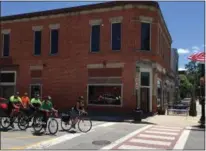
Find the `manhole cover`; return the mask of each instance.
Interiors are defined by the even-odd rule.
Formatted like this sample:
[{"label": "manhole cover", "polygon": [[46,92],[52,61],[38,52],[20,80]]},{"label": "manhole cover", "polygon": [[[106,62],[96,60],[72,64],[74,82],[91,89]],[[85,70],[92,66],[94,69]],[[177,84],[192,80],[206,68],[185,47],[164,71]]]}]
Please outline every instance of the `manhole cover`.
[{"label": "manhole cover", "polygon": [[92,144],[97,145],[107,145],[111,143],[110,141],[104,140],[100,140],[96,141],[93,141]]}]

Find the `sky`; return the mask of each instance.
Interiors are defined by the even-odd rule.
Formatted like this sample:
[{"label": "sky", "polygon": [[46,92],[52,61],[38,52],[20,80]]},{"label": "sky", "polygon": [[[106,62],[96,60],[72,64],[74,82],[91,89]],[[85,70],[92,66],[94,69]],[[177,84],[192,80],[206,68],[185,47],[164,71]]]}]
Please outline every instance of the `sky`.
[{"label": "sky", "polygon": [[[185,64],[188,63],[187,57],[192,54],[196,52],[203,51],[205,50],[205,41],[204,37],[205,33],[204,28],[205,24],[204,15],[204,2],[193,1],[185,1],[179,2],[175,1],[171,2],[159,2],[160,7],[162,11],[163,15],[173,40],[172,47],[178,49],[179,57],[179,69],[181,70],[185,68]],[[94,1],[92,2],[68,2],[70,1],[64,2],[5,2],[7,1],[1,3],[1,16],[6,16],[16,14],[26,13],[30,12],[46,10],[58,8],[69,7],[81,5],[85,5],[95,3],[99,3]]]}]

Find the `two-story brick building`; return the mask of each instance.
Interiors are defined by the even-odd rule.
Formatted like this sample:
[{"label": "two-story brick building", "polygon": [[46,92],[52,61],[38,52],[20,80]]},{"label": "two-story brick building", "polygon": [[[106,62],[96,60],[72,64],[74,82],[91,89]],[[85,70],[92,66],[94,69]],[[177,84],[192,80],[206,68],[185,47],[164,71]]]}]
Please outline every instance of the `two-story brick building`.
[{"label": "two-story brick building", "polygon": [[[86,99],[88,107],[93,110],[116,111],[132,111],[135,107],[140,107],[146,112],[156,112],[158,93],[158,85],[162,85],[161,90],[165,89],[165,81],[170,71],[170,53],[172,40],[157,2],[127,2],[107,2],[98,4],[53,10],[1,17],[1,56],[0,60],[1,84],[1,95],[7,97],[15,91],[19,91],[20,93],[29,92],[32,97],[37,91],[41,95],[51,95],[54,100],[54,104],[59,108],[68,108],[74,105],[76,99],[79,95],[83,95]],[[167,99],[161,93],[160,100]]]}]

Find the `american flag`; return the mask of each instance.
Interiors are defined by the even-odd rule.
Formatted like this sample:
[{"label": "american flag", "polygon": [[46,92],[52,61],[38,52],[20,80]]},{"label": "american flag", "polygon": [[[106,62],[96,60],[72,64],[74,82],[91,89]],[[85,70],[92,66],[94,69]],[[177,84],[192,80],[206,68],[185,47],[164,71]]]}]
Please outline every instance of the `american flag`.
[{"label": "american flag", "polygon": [[196,62],[205,63],[205,54],[206,56],[205,52],[200,52],[193,54],[187,58],[189,59]]}]

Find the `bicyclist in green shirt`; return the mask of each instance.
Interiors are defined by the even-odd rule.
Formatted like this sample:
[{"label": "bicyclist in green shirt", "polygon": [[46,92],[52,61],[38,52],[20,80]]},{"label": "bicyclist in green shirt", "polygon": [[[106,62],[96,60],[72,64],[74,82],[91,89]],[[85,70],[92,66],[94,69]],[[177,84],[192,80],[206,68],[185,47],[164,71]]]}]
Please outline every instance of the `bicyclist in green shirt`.
[{"label": "bicyclist in green shirt", "polygon": [[20,108],[16,105],[22,105],[21,98],[19,96],[19,92],[17,92],[12,96],[10,97],[8,105],[8,114],[10,115],[11,114],[13,109],[18,108]]},{"label": "bicyclist in green shirt", "polygon": [[[17,92],[12,96],[10,98],[8,104],[8,114],[12,119],[13,114],[12,116],[12,110],[15,109],[20,108],[16,105],[22,105],[23,107],[21,99],[19,96],[19,92]],[[13,123],[11,126],[14,127]]]},{"label": "bicyclist in green shirt", "polygon": [[41,108],[44,112],[43,113],[43,122],[45,122],[44,129],[46,129],[46,124],[48,120],[47,113],[46,112],[52,111],[56,112],[58,111],[54,109],[51,101],[51,97],[49,96],[47,97],[46,97],[44,101],[42,103]]},{"label": "bicyclist in green shirt", "polygon": [[36,94],[34,98],[31,99],[31,106],[35,108],[40,108],[42,104],[42,103],[39,97],[39,94]]}]

